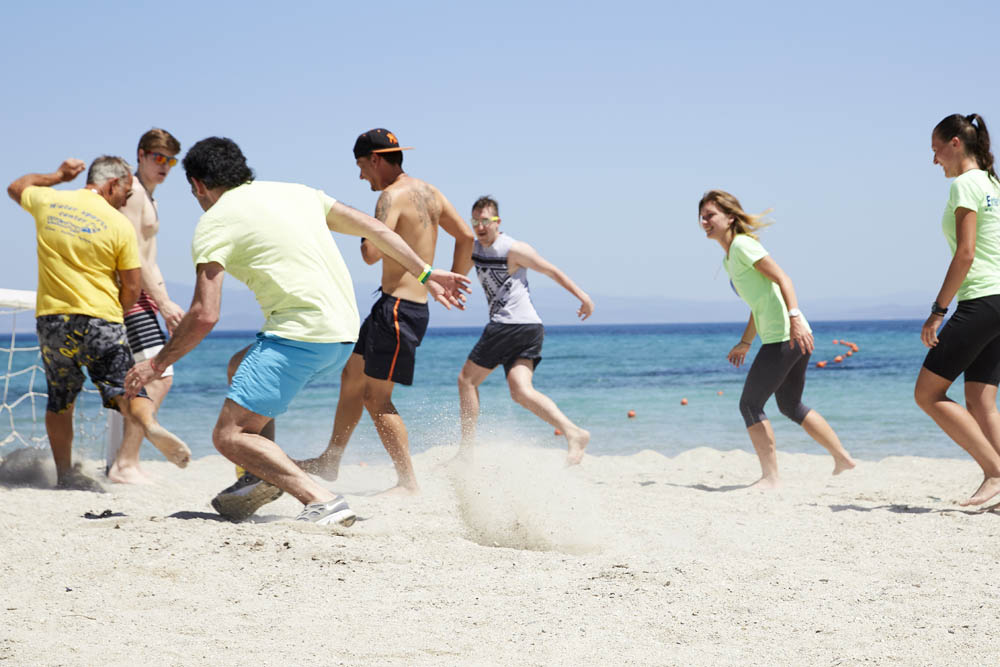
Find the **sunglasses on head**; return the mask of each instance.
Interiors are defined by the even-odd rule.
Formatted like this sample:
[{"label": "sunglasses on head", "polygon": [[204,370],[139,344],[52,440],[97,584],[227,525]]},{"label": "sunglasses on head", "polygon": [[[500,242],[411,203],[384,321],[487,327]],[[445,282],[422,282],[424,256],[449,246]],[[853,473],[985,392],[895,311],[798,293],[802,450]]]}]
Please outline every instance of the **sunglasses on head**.
[{"label": "sunglasses on head", "polygon": [[178,161],[176,157],[167,156],[157,152],[149,152],[146,154],[152,156],[156,164],[161,165],[166,164],[171,167],[176,165]]}]

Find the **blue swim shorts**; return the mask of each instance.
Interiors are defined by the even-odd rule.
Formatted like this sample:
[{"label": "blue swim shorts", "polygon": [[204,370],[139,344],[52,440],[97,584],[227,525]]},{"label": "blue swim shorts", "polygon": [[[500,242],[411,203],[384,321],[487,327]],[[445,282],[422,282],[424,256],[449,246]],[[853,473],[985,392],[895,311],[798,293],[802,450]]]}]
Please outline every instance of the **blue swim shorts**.
[{"label": "blue swim shorts", "polygon": [[275,417],[285,412],[293,398],[313,378],[327,371],[340,371],[353,350],[353,342],[313,343],[292,340],[264,333],[258,333],[256,343],[247,351],[234,376],[227,397],[251,412],[269,417]]}]

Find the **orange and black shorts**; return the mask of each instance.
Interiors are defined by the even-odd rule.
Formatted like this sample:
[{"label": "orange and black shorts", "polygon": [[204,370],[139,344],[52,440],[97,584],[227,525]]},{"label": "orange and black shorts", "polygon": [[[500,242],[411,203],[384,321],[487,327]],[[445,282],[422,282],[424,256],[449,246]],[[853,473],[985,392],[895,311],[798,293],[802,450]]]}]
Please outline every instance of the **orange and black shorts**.
[{"label": "orange and black shorts", "polygon": [[354,351],[365,359],[365,374],[370,377],[406,385],[412,385],[415,365],[415,352],[426,332],[429,320],[429,310],[426,303],[419,303],[383,294],[373,306],[369,315],[362,324]]}]

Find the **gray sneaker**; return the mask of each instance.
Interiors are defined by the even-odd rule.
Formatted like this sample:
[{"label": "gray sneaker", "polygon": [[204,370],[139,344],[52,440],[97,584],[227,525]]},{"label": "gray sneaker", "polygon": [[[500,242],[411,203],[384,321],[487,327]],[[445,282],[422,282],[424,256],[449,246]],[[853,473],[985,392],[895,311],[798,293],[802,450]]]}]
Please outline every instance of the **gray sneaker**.
[{"label": "gray sneaker", "polygon": [[300,514],[296,517],[296,521],[305,521],[315,523],[320,525],[339,524],[346,527],[353,525],[357,518],[355,512],[351,510],[343,496],[339,495],[330,501],[310,504],[305,506]]},{"label": "gray sneaker", "polygon": [[212,507],[223,517],[234,522],[244,521],[252,515],[262,506],[279,498],[284,493],[281,489],[257,477],[251,473],[246,472],[234,484],[217,494],[211,502]]}]

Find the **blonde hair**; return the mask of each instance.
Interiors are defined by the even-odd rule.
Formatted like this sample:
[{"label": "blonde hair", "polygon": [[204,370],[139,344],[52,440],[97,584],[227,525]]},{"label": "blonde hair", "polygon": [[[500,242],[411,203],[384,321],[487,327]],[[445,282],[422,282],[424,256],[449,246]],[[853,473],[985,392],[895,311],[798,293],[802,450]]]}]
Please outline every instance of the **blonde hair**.
[{"label": "blonde hair", "polygon": [[759,238],[755,232],[774,223],[765,217],[774,209],[768,209],[760,214],[750,214],[744,211],[738,199],[733,195],[723,190],[713,189],[704,194],[698,204],[699,216],[703,206],[707,203],[712,202],[725,214],[733,218],[730,228],[733,234],[745,234],[755,239]]}]

